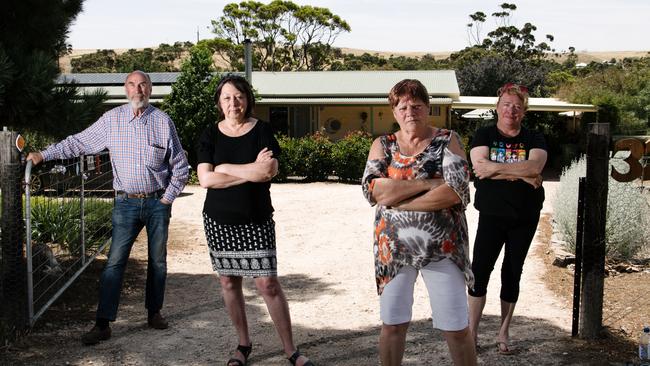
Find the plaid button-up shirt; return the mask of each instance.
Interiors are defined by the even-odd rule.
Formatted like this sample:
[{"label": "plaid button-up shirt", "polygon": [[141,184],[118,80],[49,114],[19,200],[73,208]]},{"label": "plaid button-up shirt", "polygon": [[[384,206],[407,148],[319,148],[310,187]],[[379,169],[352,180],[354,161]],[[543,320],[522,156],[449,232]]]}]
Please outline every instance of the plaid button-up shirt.
[{"label": "plaid button-up shirt", "polygon": [[165,189],[164,198],[171,203],[181,193],[187,181],[189,173],[188,161],[182,148],[173,122],[167,114],[150,105],[146,109],[139,118],[135,116],[130,105],[126,104],[115,108],[105,113],[99,120],[83,131],[50,146],[42,152],[44,160],[71,158],[84,154],[95,154],[105,149],[109,149],[114,178],[113,189],[130,193],[149,193]]}]

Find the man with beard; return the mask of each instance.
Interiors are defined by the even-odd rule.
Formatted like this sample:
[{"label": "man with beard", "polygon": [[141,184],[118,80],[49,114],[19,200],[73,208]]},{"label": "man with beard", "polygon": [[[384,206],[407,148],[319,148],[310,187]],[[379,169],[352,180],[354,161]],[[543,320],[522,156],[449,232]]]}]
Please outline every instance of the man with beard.
[{"label": "man with beard", "polygon": [[105,149],[109,149],[114,178],[113,183],[115,195],[112,217],[112,241],[106,265],[100,277],[99,300],[95,326],[81,337],[84,345],[91,345],[112,337],[109,322],[115,321],[117,312],[125,267],[133,244],[141,229],[146,226],[148,238],[148,259],[145,306],[148,311],[148,326],[155,329],[167,329],[168,323],[160,313],[163,303],[167,270],[166,259],[166,248],[172,201],[181,193],[188,179],[189,166],[173,122],[167,114],[149,104],[152,87],[150,76],[141,71],[133,71],[126,77],[125,90],[129,103],[110,110],[85,130],[48,147],[43,151],[30,153],[27,158],[35,165],[47,160],[70,158],[85,154],[95,154]]}]

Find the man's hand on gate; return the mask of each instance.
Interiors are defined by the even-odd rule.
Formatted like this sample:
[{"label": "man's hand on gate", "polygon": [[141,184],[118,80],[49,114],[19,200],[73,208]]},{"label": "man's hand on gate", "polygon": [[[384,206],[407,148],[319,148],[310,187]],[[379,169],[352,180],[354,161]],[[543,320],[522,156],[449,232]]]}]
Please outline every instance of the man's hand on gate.
[{"label": "man's hand on gate", "polygon": [[43,157],[41,153],[39,152],[30,152],[26,158],[26,160],[31,160],[34,166],[38,165],[39,164],[43,161]]}]

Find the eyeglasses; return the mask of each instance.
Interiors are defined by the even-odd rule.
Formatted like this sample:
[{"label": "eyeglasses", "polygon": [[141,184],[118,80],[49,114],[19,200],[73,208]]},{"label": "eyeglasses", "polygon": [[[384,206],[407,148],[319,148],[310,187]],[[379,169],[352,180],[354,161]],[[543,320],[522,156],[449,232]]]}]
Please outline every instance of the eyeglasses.
[{"label": "eyeglasses", "polygon": [[508,90],[513,90],[518,91],[524,94],[528,94],[528,88],[525,86],[513,83],[507,83],[502,86],[502,87],[498,89],[497,94],[499,97],[506,92],[510,91]]}]

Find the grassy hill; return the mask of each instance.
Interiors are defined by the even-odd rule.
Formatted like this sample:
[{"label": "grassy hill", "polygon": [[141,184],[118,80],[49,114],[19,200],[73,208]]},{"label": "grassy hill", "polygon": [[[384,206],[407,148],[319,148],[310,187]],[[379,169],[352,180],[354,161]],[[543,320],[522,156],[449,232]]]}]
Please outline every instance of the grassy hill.
[{"label": "grassy hill", "polygon": [[[612,59],[618,59],[650,56],[650,51],[626,51],[598,52],[580,51],[576,53],[579,62],[589,63],[593,61],[598,62],[608,61]],[[391,56],[421,57],[426,54],[431,54],[438,60],[448,58],[453,51],[448,51],[442,52],[438,51],[424,52],[397,52],[359,49],[345,48],[341,48],[342,52],[346,54],[351,53],[355,55],[361,55],[365,53],[382,56],[387,58]],[[71,68],[70,60],[85,54],[94,53],[99,49],[75,49],[68,55],[62,57],[59,62],[62,73],[71,73]],[[129,49],[113,49],[118,54],[126,52]],[[565,56],[561,56],[556,59],[561,63]],[[219,65],[220,59],[215,58],[215,62]]]}]

